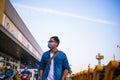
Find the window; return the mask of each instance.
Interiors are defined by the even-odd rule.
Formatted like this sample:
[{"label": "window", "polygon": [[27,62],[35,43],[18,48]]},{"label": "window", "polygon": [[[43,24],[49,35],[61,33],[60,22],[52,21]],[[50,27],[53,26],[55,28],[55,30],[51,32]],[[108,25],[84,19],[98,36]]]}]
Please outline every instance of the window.
[{"label": "window", "polygon": [[14,29],[12,29],[11,32],[14,36]]},{"label": "window", "polygon": [[28,43],[26,47],[29,49],[30,47],[30,45]]},{"label": "window", "polygon": [[10,26],[10,24],[8,22],[6,25],[6,29],[9,30]]},{"label": "window", "polygon": [[12,29],[11,32],[12,35],[16,37],[16,35],[14,29]]}]

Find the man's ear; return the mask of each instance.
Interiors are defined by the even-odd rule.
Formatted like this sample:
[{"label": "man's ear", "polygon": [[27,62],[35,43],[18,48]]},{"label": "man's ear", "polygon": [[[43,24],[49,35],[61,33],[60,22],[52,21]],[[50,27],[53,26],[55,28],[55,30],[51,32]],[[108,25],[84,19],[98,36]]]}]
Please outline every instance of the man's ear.
[{"label": "man's ear", "polygon": [[58,43],[56,43],[56,47],[58,47]]},{"label": "man's ear", "polygon": [[59,44],[57,42],[57,48]]}]

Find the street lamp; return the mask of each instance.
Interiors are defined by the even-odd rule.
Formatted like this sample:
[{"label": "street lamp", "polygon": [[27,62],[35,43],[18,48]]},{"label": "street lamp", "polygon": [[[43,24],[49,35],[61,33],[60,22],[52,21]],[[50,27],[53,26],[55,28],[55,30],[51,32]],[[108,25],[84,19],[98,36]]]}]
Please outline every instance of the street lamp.
[{"label": "street lamp", "polygon": [[101,59],[104,59],[104,56],[102,54],[101,56],[99,52],[97,56],[96,57],[96,58],[98,61],[98,65],[101,65]]}]

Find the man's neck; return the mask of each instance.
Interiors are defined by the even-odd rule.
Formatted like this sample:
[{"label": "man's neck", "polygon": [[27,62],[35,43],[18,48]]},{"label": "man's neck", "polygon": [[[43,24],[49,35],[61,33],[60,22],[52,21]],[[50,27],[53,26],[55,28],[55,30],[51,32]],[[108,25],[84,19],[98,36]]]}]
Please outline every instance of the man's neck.
[{"label": "man's neck", "polygon": [[49,51],[52,53],[53,53],[57,51],[57,48],[54,48]]}]

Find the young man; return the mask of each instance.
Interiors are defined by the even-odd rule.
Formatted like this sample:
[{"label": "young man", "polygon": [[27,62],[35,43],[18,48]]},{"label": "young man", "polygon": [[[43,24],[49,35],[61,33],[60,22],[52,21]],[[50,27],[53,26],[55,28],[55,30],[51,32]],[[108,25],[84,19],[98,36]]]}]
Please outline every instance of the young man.
[{"label": "young man", "polygon": [[[57,48],[60,42],[58,37],[57,36],[53,36],[53,38],[52,36],[48,42],[48,46],[50,49],[51,50],[47,51],[44,53],[43,54],[42,58],[40,62],[39,69],[39,75],[38,80],[65,80],[66,76],[67,77],[69,69],[70,69],[68,60],[66,54],[63,52],[58,50]],[[55,56],[54,57],[54,58],[51,57]],[[50,60],[51,58],[51,62]]]}]

